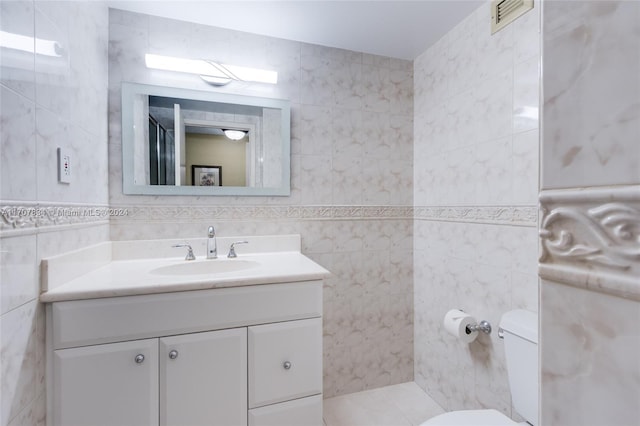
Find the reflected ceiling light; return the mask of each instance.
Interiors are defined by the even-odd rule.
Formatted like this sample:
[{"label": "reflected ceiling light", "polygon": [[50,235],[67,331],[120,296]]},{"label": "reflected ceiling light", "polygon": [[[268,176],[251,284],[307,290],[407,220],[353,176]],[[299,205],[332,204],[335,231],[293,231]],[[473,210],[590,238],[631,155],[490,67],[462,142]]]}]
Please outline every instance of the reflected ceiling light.
[{"label": "reflected ceiling light", "polygon": [[242,139],[246,136],[247,132],[242,130],[230,129],[224,129],[223,131],[226,137],[232,140],[237,141]]},{"label": "reflected ceiling light", "polygon": [[208,83],[218,86],[223,86],[234,80],[241,81],[262,83],[277,84],[277,72],[273,71],[216,63],[208,60],[199,60],[179,58],[152,54],[145,54],[145,64],[149,68],[194,74],[200,75],[201,78]]},{"label": "reflected ceiling light", "polygon": [[21,51],[54,57],[61,57],[64,51],[60,43],[56,41],[37,38],[22,35],[4,31],[0,31],[0,46]]}]

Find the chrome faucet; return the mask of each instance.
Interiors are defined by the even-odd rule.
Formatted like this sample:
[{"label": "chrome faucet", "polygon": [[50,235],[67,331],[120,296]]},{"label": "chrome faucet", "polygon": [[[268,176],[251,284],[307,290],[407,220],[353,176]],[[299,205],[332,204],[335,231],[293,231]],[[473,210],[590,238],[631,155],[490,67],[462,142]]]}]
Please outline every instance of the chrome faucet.
[{"label": "chrome faucet", "polygon": [[207,252],[207,259],[216,259],[217,257],[217,244],[215,230],[213,226],[209,226],[208,229]]}]

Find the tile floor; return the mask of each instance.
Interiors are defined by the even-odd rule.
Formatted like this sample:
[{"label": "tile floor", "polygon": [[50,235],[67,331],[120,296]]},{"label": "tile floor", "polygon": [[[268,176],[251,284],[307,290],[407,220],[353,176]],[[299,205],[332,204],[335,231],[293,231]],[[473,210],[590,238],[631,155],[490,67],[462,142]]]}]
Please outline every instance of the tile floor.
[{"label": "tile floor", "polygon": [[324,400],[324,406],[323,417],[325,426],[416,426],[428,419],[445,411],[432,399],[413,381],[396,385],[329,398]]}]

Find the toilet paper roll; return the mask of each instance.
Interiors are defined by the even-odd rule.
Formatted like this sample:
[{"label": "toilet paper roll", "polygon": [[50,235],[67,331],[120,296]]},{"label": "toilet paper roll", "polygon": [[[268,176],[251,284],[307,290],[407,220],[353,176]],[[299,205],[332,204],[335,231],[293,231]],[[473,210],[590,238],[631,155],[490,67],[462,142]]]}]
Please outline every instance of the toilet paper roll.
[{"label": "toilet paper roll", "polygon": [[445,330],[465,343],[469,343],[473,341],[477,338],[478,332],[475,331],[468,333],[466,327],[469,325],[477,324],[475,318],[458,309],[454,309],[447,312],[443,322]]}]

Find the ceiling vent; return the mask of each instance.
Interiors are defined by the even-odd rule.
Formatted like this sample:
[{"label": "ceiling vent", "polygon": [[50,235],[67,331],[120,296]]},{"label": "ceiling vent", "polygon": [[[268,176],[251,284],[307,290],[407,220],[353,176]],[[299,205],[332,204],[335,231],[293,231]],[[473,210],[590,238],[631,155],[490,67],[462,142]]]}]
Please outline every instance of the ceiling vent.
[{"label": "ceiling vent", "polygon": [[533,0],[491,0],[491,30],[493,34],[506,26],[517,18],[533,8]]}]

